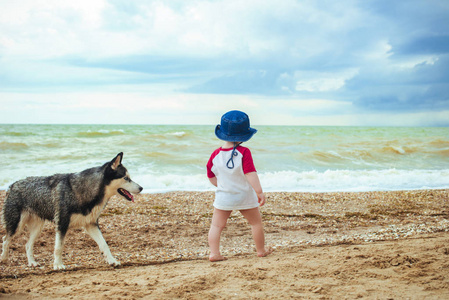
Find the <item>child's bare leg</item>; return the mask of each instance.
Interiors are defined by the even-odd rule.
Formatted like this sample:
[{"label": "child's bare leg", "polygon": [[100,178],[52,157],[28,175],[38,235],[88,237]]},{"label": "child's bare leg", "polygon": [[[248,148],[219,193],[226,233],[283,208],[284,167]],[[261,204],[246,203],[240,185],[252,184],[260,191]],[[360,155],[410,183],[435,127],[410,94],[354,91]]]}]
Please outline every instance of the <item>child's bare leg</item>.
[{"label": "child's bare leg", "polygon": [[255,242],[257,254],[260,258],[268,255],[272,252],[272,248],[265,248],[265,241],[262,220],[262,218],[258,207],[246,210],[241,210],[242,215],[247,219],[251,226],[253,238]]},{"label": "child's bare leg", "polygon": [[214,261],[220,261],[226,259],[220,253],[220,239],[221,233],[225,226],[226,226],[227,220],[232,212],[233,211],[225,211],[215,208],[214,207],[214,211],[211,223],[211,225],[208,237],[210,249],[210,253],[209,260],[213,262]]}]

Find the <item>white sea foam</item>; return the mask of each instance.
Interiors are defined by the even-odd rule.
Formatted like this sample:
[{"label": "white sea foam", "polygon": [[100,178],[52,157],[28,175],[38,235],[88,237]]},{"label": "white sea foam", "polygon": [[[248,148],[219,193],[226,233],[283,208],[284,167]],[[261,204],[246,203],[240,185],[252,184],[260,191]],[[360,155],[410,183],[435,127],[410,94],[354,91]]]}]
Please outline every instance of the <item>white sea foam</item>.
[{"label": "white sea foam", "polygon": [[[323,192],[346,191],[374,191],[397,190],[436,189],[444,189],[449,188],[449,170],[402,170],[391,169],[378,171],[368,170],[361,171],[349,170],[329,170],[324,172],[312,171],[301,172],[289,171],[284,171],[268,173],[260,173],[259,175],[264,191],[269,192],[281,191],[296,192]],[[152,192],[181,191],[209,191],[215,189],[209,182],[205,174],[188,175],[164,174],[147,174],[133,177],[135,180],[144,187],[144,192],[154,193]]]},{"label": "white sea foam", "polygon": [[204,191],[213,190],[213,187],[210,183],[206,175],[202,174],[190,175],[162,174],[145,174],[141,175],[133,176],[133,180],[139,183],[144,188],[143,193],[155,193],[173,191]]},{"label": "white sea foam", "polygon": [[180,131],[178,132],[169,133],[166,135],[169,135],[178,137],[182,137],[186,135],[186,132],[182,131]]},{"label": "white sea foam", "polygon": [[449,188],[449,170],[406,170],[389,169],[385,170],[328,170],[324,172],[312,171],[303,172],[285,171],[270,173],[264,173],[260,174],[261,183],[266,191],[289,191],[312,192],[351,191],[370,191],[393,190],[435,189]]}]

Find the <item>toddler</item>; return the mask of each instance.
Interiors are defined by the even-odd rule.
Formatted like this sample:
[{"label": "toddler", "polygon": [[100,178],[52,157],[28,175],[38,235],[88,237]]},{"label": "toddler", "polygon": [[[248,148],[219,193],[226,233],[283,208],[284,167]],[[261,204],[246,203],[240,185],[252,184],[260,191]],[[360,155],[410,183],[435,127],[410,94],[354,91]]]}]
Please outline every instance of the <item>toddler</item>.
[{"label": "toddler", "polygon": [[266,249],[261,215],[259,211],[259,206],[265,205],[265,198],[252,158],[250,150],[240,144],[249,140],[258,130],[250,127],[249,118],[244,112],[236,111],[230,111],[223,115],[221,119],[221,125],[216,126],[215,133],[218,138],[225,141],[224,145],[213,152],[207,164],[207,175],[211,183],[217,187],[214,204],[214,210],[208,237],[210,249],[210,254],[209,258],[210,262],[225,260],[226,258],[220,254],[220,236],[222,231],[226,225],[228,219],[233,210],[239,210],[251,225],[253,238],[256,246],[257,254],[260,258],[266,256],[272,252],[271,248]]}]

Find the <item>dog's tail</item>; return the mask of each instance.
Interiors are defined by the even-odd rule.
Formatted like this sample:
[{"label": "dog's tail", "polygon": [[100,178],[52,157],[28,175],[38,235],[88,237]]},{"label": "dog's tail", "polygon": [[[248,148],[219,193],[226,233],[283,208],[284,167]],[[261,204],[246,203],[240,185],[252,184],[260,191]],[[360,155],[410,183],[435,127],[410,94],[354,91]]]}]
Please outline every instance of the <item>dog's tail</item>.
[{"label": "dog's tail", "polygon": [[20,204],[14,199],[17,195],[17,190],[12,188],[15,188],[13,183],[6,192],[5,200],[3,206],[1,213],[1,220],[6,230],[7,235],[13,236],[16,232],[21,222],[22,216],[22,208]]},{"label": "dog's tail", "polygon": [[1,212],[1,215],[0,220],[4,227],[6,227],[5,212],[5,205],[8,200],[8,199],[10,192],[10,191],[14,184],[11,184],[6,191],[5,199],[3,205]]},{"label": "dog's tail", "polygon": [[1,211],[1,215],[0,220],[3,226],[6,226],[4,214],[5,212],[4,213],[5,204],[8,198],[11,186],[7,189],[5,198],[3,206]]}]

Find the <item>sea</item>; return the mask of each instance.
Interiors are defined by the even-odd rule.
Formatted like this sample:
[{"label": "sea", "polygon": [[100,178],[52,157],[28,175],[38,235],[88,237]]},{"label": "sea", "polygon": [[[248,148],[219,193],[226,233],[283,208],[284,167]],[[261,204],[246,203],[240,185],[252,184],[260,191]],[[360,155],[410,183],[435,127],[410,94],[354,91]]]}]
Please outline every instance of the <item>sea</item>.
[{"label": "sea", "polygon": [[[242,144],[250,149],[264,191],[311,192],[373,191],[431,189],[449,189],[449,127],[350,127],[284,126],[254,126],[258,131],[251,140]],[[0,124],[0,189],[6,190],[14,181],[30,176],[44,176],[59,173],[78,172],[91,167],[99,166],[111,160],[120,152],[124,153],[123,163],[131,174],[131,178],[142,186],[147,194],[172,191],[214,191],[206,175],[206,164],[212,152],[223,144],[214,134],[215,125],[50,125]]]}]

